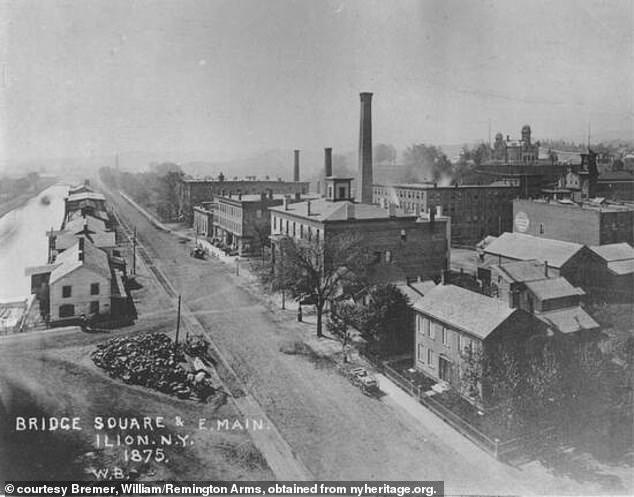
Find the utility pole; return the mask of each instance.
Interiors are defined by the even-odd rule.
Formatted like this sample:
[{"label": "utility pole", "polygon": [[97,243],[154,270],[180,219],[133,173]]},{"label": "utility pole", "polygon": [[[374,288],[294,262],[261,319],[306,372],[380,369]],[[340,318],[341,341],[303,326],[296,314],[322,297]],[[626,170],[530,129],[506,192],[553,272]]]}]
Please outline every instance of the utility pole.
[{"label": "utility pole", "polygon": [[175,341],[174,349],[176,350],[178,345],[179,333],[180,329],[181,311],[181,297],[180,293],[178,297],[177,318],[177,323]]},{"label": "utility pole", "polygon": [[133,249],[132,268],[132,272],[135,276],[136,274],[136,251],[137,239],[136,226],[134,227],[133,244]]}]

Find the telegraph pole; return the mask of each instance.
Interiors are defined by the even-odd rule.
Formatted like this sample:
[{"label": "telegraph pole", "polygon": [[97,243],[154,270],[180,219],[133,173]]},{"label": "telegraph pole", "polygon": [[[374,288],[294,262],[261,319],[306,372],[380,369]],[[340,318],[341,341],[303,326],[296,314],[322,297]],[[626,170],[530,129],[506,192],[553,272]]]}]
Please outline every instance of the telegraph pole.
[{"label": "telegraph pole", "polygon": [[136,226],[134,227],[133,244],[133,249],[132,268],[132,272],[135,276],[136,274],[136,251],[137,239]]},{"label": "telegraph pole", "polygon": [[177,325],[176,330],[175,343],[174,347],[176,352],[176,350],[178,345],[179,333],[180,329],[181,311],[181,296],[180,293],[178,297],[177,318]]}]

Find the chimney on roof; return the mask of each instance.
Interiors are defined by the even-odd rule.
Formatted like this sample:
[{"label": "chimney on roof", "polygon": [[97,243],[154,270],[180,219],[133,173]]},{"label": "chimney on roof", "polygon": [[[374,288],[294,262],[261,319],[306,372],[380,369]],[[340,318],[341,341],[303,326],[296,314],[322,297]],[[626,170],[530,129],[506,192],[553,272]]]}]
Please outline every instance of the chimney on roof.
[{"label": "chimney on roof", "polygon": [[371,105],[373,93],[365,92],[360,94],[361,105],[360,122],[359,149],[359,171],[357,185],[357,201],[364,203],[371,204],[373,199],[372,190],[373,181],[372,132]]},{"label": "chimney on roof", "polygon": [[544,274],[547,279],[549,277],[548,262],[549,261],[545,261],[544,264]]},{"label": "chimney on roof", "polygon": [[311,214],[311,199],[307,200],[307,216],[310,216]]},{"label": "chimney on roof", "polygon": [[332,148],[325,148],[324,151],[324,171],[325,177],[329,177],[333,175],[332,166]]},{"label": "chimney on roof", "polygon": [[268,191],[268,195],[269,199],[273,199],[273,190],[271,189],[266,190]]},{"label": "chimney on roof", "polygon": [[284,210],[287,211],[289,207],[289,197],[287,196],[285,196],[283,200],[283,202]]},{"label": "chimney on roof", "polygon": [[293,181],[295,182],[299,182],[300,180],[300,150],[294,150],[294,160]]}]

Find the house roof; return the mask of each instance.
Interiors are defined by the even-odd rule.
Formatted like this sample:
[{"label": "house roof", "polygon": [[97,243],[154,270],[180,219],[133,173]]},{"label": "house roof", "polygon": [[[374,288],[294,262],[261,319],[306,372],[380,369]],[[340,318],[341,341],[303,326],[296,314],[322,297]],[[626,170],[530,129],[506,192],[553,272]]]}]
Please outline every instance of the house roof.
[{"label": "house roof", "polygon": [[70,194],[67,198],[68,201],[93,200],[105,201],[105,196],[102,194],[90,191],[81,192],[72,194]]},{"label": "house roof", "polygon": [[571,296],[578,296],[585,295],[585,292],[579,288],[575,287],[571,284],[563,277],[558,277],[526,282],[527,287],[535,296],[541,300],[546,300],[566,297]]},{"label": "house roof", "polygon": [[502,301],[452,285],[439,285],[432,289],[423,297],[414,303],[414,308],[425,314],[484,339],[497,328],[517,310],[509,307]]},{"label": "house roof", "polygon": [[106,278],[110,279],[110,269],[106,253],[96,247],[89,241],[84,239],[83,260],[80,260],[79,239],[74,245],[58,255],[55,262],[58,266],[51,272],[49,283],[51,284],[82,266]]},{"label": "house roof", "polygon": [[90,229],[94,231],[106,231],[105,222],[101,219],[88,215],[86,216],[74,217],[65,224],[63,231],[71,232],[76,233],[82,230],[86,226]]},{"label": "house roof", "polygon": [[423,281],[417,281],[409,284],[409,286],[419,293],[424,296],[430,291],[438,285],[432,280],[425,280]]},{"label": "house roof", "polygon": [[515,282],[524,282],[544,279],[548,277],[545,274],[544,263],[534,260],[530,260],[526,261],[519,261],[493,265],[492,268],[498,268],[500,273],[508,279]]},{"label": "house roof", "polygon": [[571,259],[575,254],[581,250],[583,246],[581,244],[575,243],[536,237],[520,233],[512,233],[506,232],[501,235],[484,248],[485,253],[491,254],[518,260],[534,260],[547,261],[549,266],[559,268]]},{"label": "house roof", "polygon": [[591,330],[598,329],[600,326],[593,318],[580,307],[575,307],[560,309],[549,311],[538,314],[538,317],[543,321],[552,326],[562,333],[568,334],[584,330]]},{"label": "house roof", "polygon": [[634,259],[629,259],[629,260],[609,262],[607,266],[609,271],[618,276],[630,274],[634,274]]},{"label": "house roof", "polygon": [[37,274],[43,274],[50,273],[60,265],[58,264],[46,264],[44,265],[34,266],[30,266],[25,268],[25,276],[31,276]]},{"label": "house roof", "polygon": [[623,242],[624,243],[617,243],[590,247],[591,250],[597,254],[603,259],[608,262],[620,261],[634,259],[634,248],[627,243]]}]

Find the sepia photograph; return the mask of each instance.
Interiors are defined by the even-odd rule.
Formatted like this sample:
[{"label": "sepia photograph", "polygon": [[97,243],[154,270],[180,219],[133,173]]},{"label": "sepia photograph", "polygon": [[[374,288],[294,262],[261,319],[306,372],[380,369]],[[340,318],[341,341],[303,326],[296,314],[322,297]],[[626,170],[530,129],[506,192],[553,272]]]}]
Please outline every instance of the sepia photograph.
[{"label": "sepia photograph", "polygon": [[0,0],[0,496],[279,495],[417,497],[468,496],[634,496],[634,0]]}]

